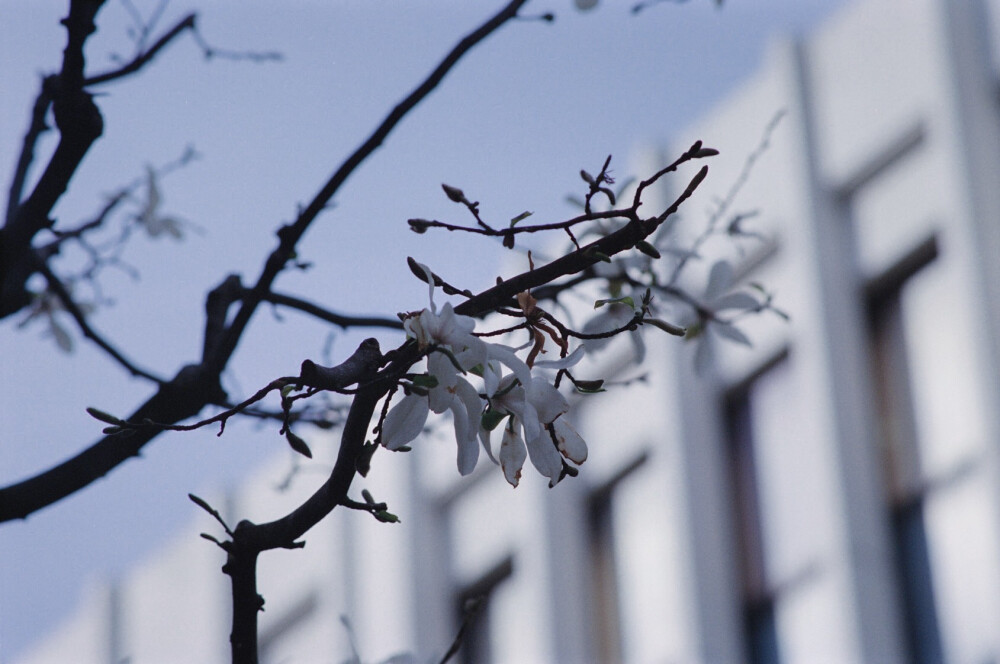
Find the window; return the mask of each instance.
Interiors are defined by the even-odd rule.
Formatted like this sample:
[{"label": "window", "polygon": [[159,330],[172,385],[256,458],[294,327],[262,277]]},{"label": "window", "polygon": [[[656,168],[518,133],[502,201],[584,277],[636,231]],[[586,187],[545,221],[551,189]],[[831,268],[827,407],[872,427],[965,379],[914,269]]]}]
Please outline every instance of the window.
[{"label": "window", "polygon": [[497,587],[513,574],[513,557],[509,556],[503,560],[476,580],[456,592],[456,613],[461,632],[461,648],[459,652],[460,660],[463,664],[487,664],[492,663],[490,605],[492,596]]},{"label": "window", "polygon": [[614,492],[621,482],[647,462],[648,452],[643,452],[590,493],[587,504],[589,562],[591,567],[591,595],[593,638],[595,651],[595,661],[612,664],[623,661],[618,579],[615,551],[616,545],[614,534]]},{"label": "window", "polygon": [[903,294],[910,279],[936,258],[938,252],[936,239],[932,236],[910,252],[894,266],[866,286],[866,297],[871,367],[878,427],[876,434],[884,473],[885,491],[891,520],[898,603],[901,608],[906,646],[910,661],[920,664],[927,664],[944,660],[936,613],[929,552],[924,515],[924,507],[930,485],[923,480],[910,382],[903,314]]},{"label": "window", "polygon": [[767,564],[758,472],[756,459],[758,454],[754,431],[754,409],[755,395],[786,357],[787,352],[781,352],[741,383],[727,392],[724,401],[726,455],[732,501],[732,513],[739,569],[740,593],[746,661],[752,664],[772,664],[780,661],[780,655],[775,610],[778,597],[778,586],[770,576]]}]

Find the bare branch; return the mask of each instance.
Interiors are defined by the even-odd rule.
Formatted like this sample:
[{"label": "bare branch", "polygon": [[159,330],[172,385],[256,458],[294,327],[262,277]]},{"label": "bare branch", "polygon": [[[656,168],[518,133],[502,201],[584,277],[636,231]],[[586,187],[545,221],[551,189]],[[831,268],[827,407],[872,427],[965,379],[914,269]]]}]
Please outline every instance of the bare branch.
[{"label": "bare branch", "polygon": [[[45,79],[51,83],[53,111],[60,138],[52,157],[28,198],[18,205],[8,217],[0,236],[0,317],[10,315],[31,301],[24,285],[34,270],[28,263],[35,259],[31,252],[31,240],[38,232],[52,225],[49,215],[53,207],[66,191],[70,180],[92,144],[103,133],[103,119],[91,96],[83,89],[84,45],[88,37],[96,30],[94,19],[103,2],[76,0],[71,3],[68,16],[62,21],[68,33],[61,74]],[[29,131],[22,159],[27,169],[36,136]]]},{"label": "bare branch", "polygon": [[[107,435],[75,456],[35,476],[0,489],[0,522],[25,517],[85,487],[106,474],[131,457],[138,456],[143,446],[160,433],[160,429],[146,427],[125,435]],[[177,422],[194,416],[208,403],[225,402],[226,396],[219,384],[217,375],[208,374],[198,365],[187,365],[172,380],[161,385],[159,390],[127,419],[134,421],[156,420]]]},{"label": "bare branch", "polygon": [[270,290],[275,279],[294,254],[298,242],[315,219],[327,206],[334,195],[348,178],[380,145],[402,119],[441,83],[444,78],[467,52],[515,16],[526,0],[512,0],[503,9],[461,40],[445,57],[426,79],[395,107],[363,144],[340,166],[314,198],[303,210],[293,224],[281,228],[278,233],[279,245],[270,255],[260,276],[233,321],[211,367],[220,370],[235,349],[256,308]]},{"label": "bare branch", "polygon": [[129,62],[120,68],[85,79],[84,86],[100,85],[137,72],[156,57],[159,52],[185,30],[194,30],[196,23],[196,13],[191,13],[184,17],[172,28],[155,42],[149,49],[142,52]]},{"label": "bare branch", "polygon": [[20,204],[28,171],[34,159],[34,149],[41,135],[50,129],[46,122],[46,117],[52,102],[52,88],[58,79],[54,74],[42,79],[40,89],[32,109],[31,122],[23,140],[22,148],[9,190],[8,204],[5,217],[6,223],[11,223],[15,212]]},{"label": "bare branch", "polygon": [[[402,322],[397,318],[387,318],[375,316],[352,316],[338,313],[321,307],[313,303],[300,298],[271,291],[263,296],[263,301],[301,311],[319,319],[326,321],[345,329],[352,327],[378,327],[402,330]],[[249,289],[244,289],[244,293],[249,293]]]},{"label": "bare branch", "polygon": [[554,281],[563,277],[583,272],[601,260],[600,255],[611,256],[633,247],[652,233],[666,218],[675,213],[681,204],[690,197],[707,175],[708,167],[703,166],[676,200],[658,216],[644,220],[636,218],[618,230],[575,251],[533,270],[521,274],[498,285],[455,307],[455,312],[459,314],[480,317],[497,308],[510,305],[513,297],[517,294]]},{"label": "bare branch", "polygon": [[[242,306],[208,357],[199,365],[186,366],[128,419],[135,422],[152,421],[175,423],[196,415],[206,404],[225,403],[227,399],[218,379],[237,346],[256,308],[271,291],[271,284],[294,254],[296,245],[310,225],[350,175],[383,141],[397,124],[439,84],[447,74],[468,51],[514,17],[526,0],[512,0],[499,12],[460,41],[424,81],[394,108],[367,140],[344,162],[293,224],[279,230],[279,245],[269,257],[255,285],[244,298]],[[83,488],[141,450],[161,429],[145,426],[127,437],[107,436],[67,461],[24,481],[0,489],[0,522],[26,516]],[[90,142],[67,168],[61,167],[62,189],[51,198],[49,208],[35,201],[30,208],[36,216],[20,222],[19,238],[0,237],[0,263],[20,257],[28,249],[38,211],[42,219],[63,190]],[[416,355],[392,351],[394,363],[382,373],[393,383],[417,359]],[[10,274],[0,274],[4,281],[0,286],[0,316],[10,313],[6,289],[10,284]],[[71,31],[71,42],[78,51],[77,78],[82,85],[82,40]],[[373,388],[367,387],[359,390],[352,407],[364,405]],[[100,116],[90,97],[82,92],[98,120]],[[340,468],[337,481],[344,483],[347,470]],[[24,219],[27,203],[19,208],[17,219]],[[36,194],[45,180],[56,175],[43,175]],[[93,32],[93,11],[88,25]],[[82,3],[73,2],[71,16],[75,8]],[[392,388],[381,386],[382,394]],[[355,472],[352,454],[351,475]],[[62,128],[58,109],[57,124]],[[345,435],[351,423],[349,414]],[[23,289],[23,279],[16,286]]]}]

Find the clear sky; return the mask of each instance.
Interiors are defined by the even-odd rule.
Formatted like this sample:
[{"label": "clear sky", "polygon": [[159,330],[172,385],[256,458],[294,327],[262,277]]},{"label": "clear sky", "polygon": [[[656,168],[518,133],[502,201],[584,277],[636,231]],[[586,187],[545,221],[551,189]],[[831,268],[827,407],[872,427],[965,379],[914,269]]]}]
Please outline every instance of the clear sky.
[{"label": "clear sky", "polygon": [[[456,284],[476,290],[494,281],[500,254],[497,244],[451,234],[413,235],[405,224],[409,216],[467,221],[439,190],[441,181],[462,187],[488,217],[503,221],[527,209],[546,222],[568,213],[564,195],[580,190],[579,169],[596,171],[609,153],[624,177],[630,151],[669,140],[753,72],[770,36],[805,34],[845,0],[728,0],[720,11],[712,0],[661,3],[635,16],[630,2],[602,0],[596,10],[580,13],[566,0],[531,1],[525,13],[557,12],[555,24],[530,21],[511,23],[472,52],[429,99],[400,125],[374,157],[353,176],[301,245],[301,258],[315,265],[308,273],[288,273],[276,287],[346,313],[392,314],[425,306],[426,290],[406,270],[405,256],[415,256]],[[202,157],[161,182],[164,210],[198,227],[181,242],[134,237],[123,257],[141,276],[111,268],[102,277],[103,296],[115,302],[95,312],[92,322],[141,366],[165,376],[199,357],[204,293],[233,271],[251,283],[274,244],[274,230],[307,202],[342,160],[458,39],[500,6],[501,2],[299,2],[211,1],[198,11],[201,34],[215,47],[282,52],[282,62],[206,61],[189,37],[180,38],[140,75],[100,90],[106,134],[90,153],[54,216],[67,229],[97,213],[109,192],[143,174],[145,165],[170,162],[192,144]],[[288,453],[272,428],[232,425],[221,439],[209,432],[160,436],[144,453],[83,492],[20,523],[0,525],[0,660],[6,662],[71,611],[86,578],[118,575],[197,515],[186,493],[232,483],[270,455]],[[148,384],[128,376],[74,331],[74,353],[64,354],[38,324],[19,329],[17,316],[0,322],[0,483],[21,479],[62,460],[96,439],[102,427],[83,412],[88,405],[124,415],[152,393]],[[65,39],[59,22],[67,2],[0,0],[0,179],[5,193],[41,74],[57,69]],[[294,374],[304,357],[322,360],[328,329],[289,311],[280,320],[262,309],[224,379],[232,395],[248,394],[278,375]],[[130,14],[119,0],[108,0],[88,52],[88,70],[96,74],[132,52],[127,30]],[[159,22],[162,31],[193,7],[175,0]],[[351,351],[360,336],[338,334],[332,345],[334,359]],[[386,348],[399,340],[387,333],[378,335]],[[159,3],[134,1],[147,14]]]}]

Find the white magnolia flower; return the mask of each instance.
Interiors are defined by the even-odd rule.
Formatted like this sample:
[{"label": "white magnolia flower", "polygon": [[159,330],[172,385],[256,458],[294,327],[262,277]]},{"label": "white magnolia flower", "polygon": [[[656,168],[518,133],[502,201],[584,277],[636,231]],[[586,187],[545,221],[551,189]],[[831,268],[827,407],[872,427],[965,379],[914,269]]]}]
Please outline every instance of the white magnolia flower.
[{"label": "white magnolia flower", "polygon": [[[488,437],[479,425],[484,405],[479,393],[465,377],[467,371],[478,366],[484,368],[484,375],[493,375],[495,371],[485,369],[490,363],[490,346],[472,334],[475,323],[472,318],[455,314],[451,304],[445,304],[440,314],[430,307],[404,321],[404,328],[422,347],[439,346],[428,357],[428,373],[436,378],[437,384],[428,390],[426,397],[412,392],[389,411],[383,424],[382,435],[383,444],[389,449],[398,449],[415,439],[422,430],[430,411],[440,414],[450,409],[454,425],[458,447],[458,467],[462,476],[471,473],[478,461],[480,440],[487,445]],[[499,350],[496,354],[501,363],[514,360],[523,365],[510,351]],[[531,376],[525,364],[523,376]],[[500,381],[497,377],[486,382]]]},{"label": "white magnolia flower", "polygon": [[[498,395],[492,402],[494,408],[511,415],[501,443],[500,462],[508,482],[517,487],[526,452],[534,467],[554,485],[560,480],[563,468],[563,456],[578,464],[586,461],[587,451],[585,442],[561,416],[569,410],[568,402],[557,389],[542,378],[533,377],[527,385],[515,384],[508,375],[501,383]],[[523,429],[523,436],[517,429]]]},{"label": "white magnolia flower", "polygon": [[[586,460],[586,443],[568,424],[558,418],[569,410],[568,402],[551,383],[533,372],[513,349],[502,344],[488,343],[473,334],[475,319],[455,314],[451,304],[446,304],[437,312],[430,287],[430,306],[404,320],[404,328],[423,350],[431,349],[427,361],[427,371],[437,382],[423,394],[411,392],[390,409],[382,425],[382,444],[390,450],[400,449],[415,439],[423,430],[429,413],[451,412],[458,448],[458,470],[463,475],[470,474],[477,464],[481,443],[489,457],[501,466],[508,481],[516,487],[526,457],[554,487],[563,472],[563,456],[577,464]],[[510,416],[501,443],[499,461],[494,458],[490,444],[490,432],[481,425],[485,403],[482,395],[486,395],[493,411]],[[583,355],[581,348],[564,359],[536,364],[543,369],[560,369],[574,365]],[[480,375],[483,383],[482,394],[466,378],[471,371]],[[434,283],[429,271],[425,269],[429,283]]]}]

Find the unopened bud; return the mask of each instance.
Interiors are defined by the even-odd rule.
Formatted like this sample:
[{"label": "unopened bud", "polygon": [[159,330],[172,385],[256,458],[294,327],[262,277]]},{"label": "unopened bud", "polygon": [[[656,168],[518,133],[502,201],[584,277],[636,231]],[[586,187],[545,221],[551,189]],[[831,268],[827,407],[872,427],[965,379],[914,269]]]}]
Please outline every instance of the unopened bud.
[{"label": "unopened bud", "polygon": [[442,188],[450,200],[457,203],[462,203],[467,201],[464,193],[461,189],[445,184],[441,184]]}]

